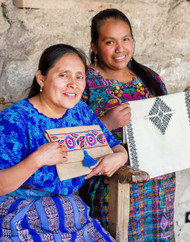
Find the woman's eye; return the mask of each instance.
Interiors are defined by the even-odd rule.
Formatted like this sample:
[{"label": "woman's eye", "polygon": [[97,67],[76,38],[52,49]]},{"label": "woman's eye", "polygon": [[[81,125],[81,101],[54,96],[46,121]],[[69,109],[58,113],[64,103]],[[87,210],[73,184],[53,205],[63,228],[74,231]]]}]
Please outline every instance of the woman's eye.
[{"label": "woman's eye", "polygon": [[69,76],[65,73],[62,73],[60,76],[65,79]]},{"label": "woman's eye", "polygon": [[124,38],[125,43],[126,42],[129,41],[129,38]]},{"label": "woman's eye", "polygon": [[111,41],[107,41],[106,44],[108,45],[113,43],[113,41],[109,40]]},{"label": "woman's eye", "polygon": [[82,75],[78,75],[77,78],[79,80],[83,80],[83,76]]}]

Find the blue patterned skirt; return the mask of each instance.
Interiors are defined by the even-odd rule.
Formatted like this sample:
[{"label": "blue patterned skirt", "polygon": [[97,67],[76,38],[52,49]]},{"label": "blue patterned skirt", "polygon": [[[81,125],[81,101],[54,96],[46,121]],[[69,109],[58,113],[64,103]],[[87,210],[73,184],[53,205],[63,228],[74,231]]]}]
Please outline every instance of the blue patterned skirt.
[{"label": "blue patterned skirt", "polygon": [[67,241],[76,241],[80,242],[84,241],[88,242],[95,241],[103,242],[104,241],[115,241],[110,235],[109,233],[102,228],[97,220],[92,219],[89,215],[89,209],[78,196],[74,195],[68,196],[56,195],[58,196],[48,196],[35,199],[29,199],[7,196],[0,197],[0,241],[15,241],[13,242],[22,241],[26,242],[34,241],[38,242],[43,241]]}]

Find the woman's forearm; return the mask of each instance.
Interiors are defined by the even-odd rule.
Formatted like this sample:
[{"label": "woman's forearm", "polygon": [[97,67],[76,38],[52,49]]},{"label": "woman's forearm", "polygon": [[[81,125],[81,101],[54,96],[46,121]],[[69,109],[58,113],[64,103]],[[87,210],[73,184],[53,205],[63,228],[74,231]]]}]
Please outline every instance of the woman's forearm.
[{"label": "woman's forearm", "polygon": [[101,121],[106,127],[109,131],[112,131],[113,129],[111,124],[109,120],[109,117],[108,119],[106,115],[104,115],[104,116],[99,118]]},{"label": "woman's forearm", "polygon": [[25,159],[16,165],[12,167],[6,169],[0,170],[0,196],[7,194],[14,191],[20,187],[39,167],[36,166],[33,158],[31,154],[30,156]]},{"label": "woman's forearm", "polygon": [[112,148],[113,152],[116,153],[120,152],[121,158],[119,159],[123,160],[123,165],[127,162],[128,158],[128,153],[125,148],[121,145],[117,145],[113,147]]}]

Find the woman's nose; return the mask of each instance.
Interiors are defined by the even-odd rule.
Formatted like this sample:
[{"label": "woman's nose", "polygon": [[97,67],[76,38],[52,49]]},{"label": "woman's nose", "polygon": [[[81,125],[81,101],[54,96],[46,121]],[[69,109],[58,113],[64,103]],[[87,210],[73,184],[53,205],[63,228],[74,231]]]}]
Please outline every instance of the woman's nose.
[{"label": "woman's nose", "polygon": [[70,77],[69,79],[68,86],[72,88],[76,88],[77,86],[75,81],[74,78]]},{"label": "woman's nose", "polygon": [[116,52],[122,52],[123,51],[123,47],[122,43],[118,42],[117,43],[116,48]]}]

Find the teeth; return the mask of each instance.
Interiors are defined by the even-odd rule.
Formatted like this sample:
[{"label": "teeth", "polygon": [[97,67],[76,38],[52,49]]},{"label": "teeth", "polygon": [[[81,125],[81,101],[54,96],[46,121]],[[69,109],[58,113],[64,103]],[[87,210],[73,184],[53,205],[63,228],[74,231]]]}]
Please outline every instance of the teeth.
[{"label": "teeth", "polygon": [[66,95],[71,96],[75,96],[75,94],[70,93],[66,93]]},{"label": "teeth", "polygon": [[118,57],[114,58],[119,60],[125,58],[125,56],[120,56],[122,57]]}]

